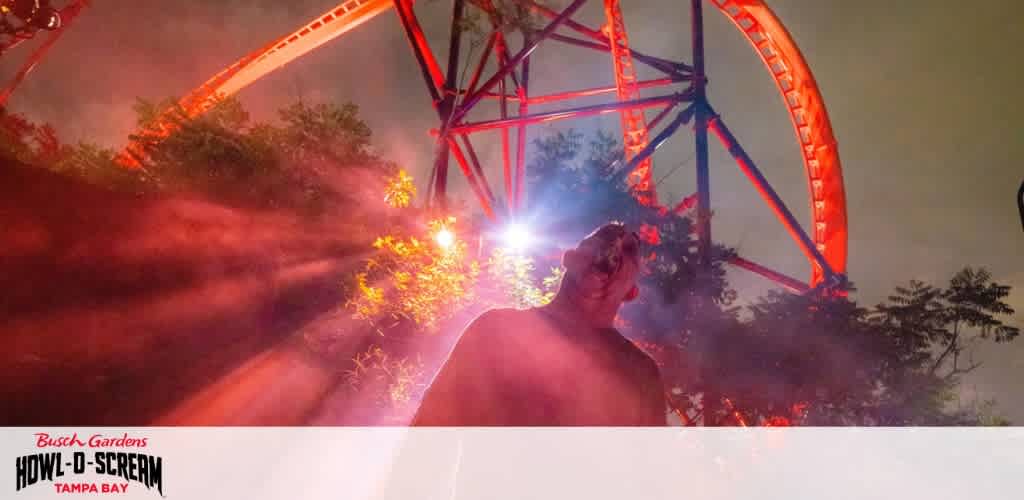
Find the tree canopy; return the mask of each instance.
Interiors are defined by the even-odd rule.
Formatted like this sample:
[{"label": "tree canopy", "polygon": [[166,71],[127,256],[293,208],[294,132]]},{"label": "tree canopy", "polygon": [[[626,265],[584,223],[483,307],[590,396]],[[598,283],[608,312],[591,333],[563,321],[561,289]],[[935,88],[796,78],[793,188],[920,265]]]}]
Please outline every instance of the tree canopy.
[{"label": "tree canopy", "polygon": [[[307,214],[337,213],[340,207],[351,207],[357,194],[345,188],[347,176],[360,179],[350,184],[357,186],[368,180],[383,185],[385,179],[397,172],[397,167],[373,153],[371,130],[359,115],[358,107],[353,104],[295,102],[279,110],[276,123],[254,122],[241,102],[234,98],[222,98],[206,113],[191,119],[172,97],[155,102],[139,98],[134,107],[140,134],[129,136],[142,147],[141,169],[126,169],[115,162],[116,151],[93,143],[61,144],[51,126],[34,124],[20,115],[7,113],[0,115],[0,154],[27,163],[77,177],[105,187],[143,193],[185,194],[202,196],[225,204],[264,209],[288,209]],[[175,132],[166,137],[156,131],[160,117],[169,117],[176,125]]]},{"label": "tree canopy", "polygon": [[852,285],[842,293],[811,292],[801,295],[775,291],[742,308],[735,305],[736,293],[726,281],[725,266],[733,250],[715,246],[710,275],[701,271],[696,262],[694,224],[689,217],[667,213],[639,204],[614,169],[621,152],[610,135],[602,132],[589,139],[572,130],[537,139],[530,169],[531,210],[559,219],[554,226],[585,231],[609,220],[619,219],[646,233],[648,265],[641,282],[643,298],[623,310],[624,330],[661,362],[670,398],[683,420],[714,425],[934,425],[1003,423],[993,415],[991,402],[973,402],[966,411],[953,406],[961,377],[980,366],[971,353],[982,342],[1006,343],[1018,337],[1019,329],[1005,323],[1015,311],[1005,302],[1011,288],[996,282],[984,268],[966,268],[955,273],[943,287],[914,281],[899,287],[884,303],[868,308],[851,299]]},{"label": "tree canopy", "polygon": [[[870,307],[857,303],[852,285],[842,293],[771,293],[741,307],[725,276],[732,249],[714,246],[710,273],[698,267],[694,221],[686,214],[674,214],[638,203],[617,168],[623,152],[611,134],[600,132],[590,137],[570,129],[537,139],[528,168],[528,212],[543,215],[544,231],[574,239],[611,220],[623,221],[640,232],[646,264],[641,299],[623,309],[618,326],[660,363],[671,404],[685,424],[728,425],[1003,425],[991,401],[954,405],[962,378],[982,365],[973,354],[980,345],[1014,342],[1021,331],[1007,322],[1014,311],[1006,302],[1011,290],[982,268],[966,267],[941,284],[913,281],[897,286],[885,302]],[[398,324],[405,333],[450,317],[479,298],[523,307],[549,301],[559,276],[548,271],[558,263],[498,253],[453,261],[451,251],[437,248],[423,231],[435,231],[438,223],[472,227],[471,218],[458,213],[458,222],[412,207],[416,191],[411,177],[373,152],[371,131],[352,104],[296,102],[282,109],[275,123],[255,122],[237,99],[223,99],[201,117],[187,118],[172,98],[156,103],[140,99],[135,108],[142,133],[136,137],[146,154],[141,168],[132,170],[116,165],[113,150],[87,142],[63,145],[52,128],[0,109],[0,155],[110,188],[145,194],[197,194],[227,205],[293,211],[300,214],[357,217],[365,198],[391,206],[398,223],[380,220],[376,228],[389,232],[376,241],[377,253],[362,272],[354,272],[349,307],[376,326]],[[177,131],[162,140],[151,133],[158,116],[169,112],[177,118]],[[402,377],[401,401],[413,401],[415,389],[413,371]],[[459,256],[476,251],[471,241],[456,245]],[[381,351],[373,357],[401,364],[402,359]]]}]

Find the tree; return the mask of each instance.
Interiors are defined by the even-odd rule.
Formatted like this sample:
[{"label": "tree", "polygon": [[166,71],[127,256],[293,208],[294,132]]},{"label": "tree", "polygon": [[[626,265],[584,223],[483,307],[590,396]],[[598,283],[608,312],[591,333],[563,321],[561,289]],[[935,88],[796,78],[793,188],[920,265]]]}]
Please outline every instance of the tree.
[{"label": "tree", "polygon": [[955,392],[962,376],[982,365],[974,359],[974,350],[983,342],[1007,343],[1019,336],[1019,328],[1006,324],[1003,318],[1016,312],[1005,302],[1011,287],[994,282],[988,270],[968,267],[954,274],[945,288],[939,288],[917,281],[898,287],[886,302],[876,307],[874,323],[881,334],[892,340],[893,348],[887,361],[889,369],[882,381],[883,390],[879,420],[890,425],[941,424],[946,423],[991,421],[991,404],[964,414],[948,415],[947,408],[956,397]]},{"label": "tree", "polygon": [[313,105],[300,101],[278,111],[283,126],[275,131],[277,135],[275,139],[281,151],[289,161],[304,164],[330,164],[338,166],[346,166],[376,160],[370,152],[372,130],[358,117],[358,107],[350,102],[339,105],[331,103],[321,103]]},{"label": "tree", "polygon": [[81,142],[74,146],[63,146],[59,156],[56,160],[44,164],[55,172],[81,179],[91,184],[108,188],[119,191],[143,194],[153,191],[155,186],[145,170],[127,169],[115,162],[116,153],[112,150],[89,142]]},{"label": "tree", "polygon": [[[207,197],[231,203],[273,207],[277,205],[279,196],[272,187],[288,183],[269,137],[252,133],[254,128],[242,104],[236,98],[227,98],[218,101],[209,111],[196,117],[189,117],[174,98],[155,103],[140,98],[135,105],[140,133],[129,138],[139,145],[146,156],[142,159],[142,168],[151,174],[161,189],[176,192],[184,191],[199,193]],[[168,137],[158,131],[163,119],[168,119],[177,125]]]},{"label": "tree", "polygon": [[730,248],[715,247],[711,276],[703,276],[696,263],[692,220],[639,204],[616,174],[621,151],[608,133],[586,140],[583,135],[571,130],[536,139],[530,179],[531,211],[538,219],[552,218],[551,227],[579,234],[615,218],[638,228],[653,228],[647,239],[647,274],[641,279],[642,300],[623,308],[621,327],[660,362],[671,401],[684,419],[714,425],[967,425],[1002,423],[988,402],[963,411],[952,407],[960,377],[978,367],[971,350],[982,341],[1009,342],[1020,333],[1002,320],[1014,311],[1004,302],[1010,288],[992,281],[988,271],[968,268],[956,273],[944,289],[916,281],[898,289],[888,302],[868,309],[851,300],[852,285],[842,293],[819,291],[801,295],[773,292],[750,305],[744,318],[732,304],[737,296],[725,280],[724,263],[733,255]]},{"label": "tree", "polygon": [[[37,125],[23,116],[0,110],[0,155],[76,177],[98,186],[140,194],[153,193],[198,195],[215,202],[245,208],[290,210],[304,215],[345,214],[360,220],[359,213],[383,208],[384,201],[375,196],[388,177],[396,173],[398,167],[373,153],[371,128],[360,118],[358,107],[350,103],[308,103],[300,101],[280,110],[277,123],[254,122],[241,102],[234,97],[218,98],[211,108],[199,116],[190,116],[173,97],[156,101],[138,99],[134,107],[139,132],[128,137],[139,146],[141,168],[127,169],[115,162],[115,151],[86,141],[73,146],[61,144],[50,125]],[[169,135],[164,124],[173,123]]]},{"label": "tree", "polygon": [[17,160],[26,164],[39,166],[54,162],[59,158],[61,151],[61,144],[57,137],[55,129],[50,124],[38,125],[27,119],[24,115],[9,112],[6,108],[0,107],[0,156]]},{"label": "tree", "polygon": [[[239,100],[233,97],[219,99],[205,114],[190,118],[173,98],[155,103],[139,99],[135,107],[141,132],[131,137],[144,152],[143,167],[164,190],[200,193],[218,201],[255,207],[295,209],[308,214],[336,213],[358,206],[357,199],[346,190],[361,183],[345,179],[346,175],[359,176],[361,181],[383,183],[385,178],[398,170],[395,165],[376,156],[371,149],[372,131],[358,115],[358,107],[350,103],[325,103],[311,104],[300,101],[279,110],[279,124],[253,122]],[[160,132],[163,119],[175,123],[174,132],[168,136]]]}]

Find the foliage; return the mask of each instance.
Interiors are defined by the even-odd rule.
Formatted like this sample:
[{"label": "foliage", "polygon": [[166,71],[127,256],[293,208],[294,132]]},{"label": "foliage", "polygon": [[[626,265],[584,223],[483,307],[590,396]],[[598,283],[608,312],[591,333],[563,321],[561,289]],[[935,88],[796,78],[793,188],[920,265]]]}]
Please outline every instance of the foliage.
[{"label": "foliage", "polygon": [[[174,98],[153,101],[138,99],[134,107],[139,133],[128,137],[140,147],[140,169],[124,169],[114,161],[115,152],[94,144],[62,145],[49,125],[37,126],[21,115],[0,111],[0,155],[76,177],[100,186],[139,193],[152,192],[197,194],[222,203],[267,209],[290,209],[309,214],[320,214],[354,206],[353,197],[336,178],[360,169],[379,179],[397,172],[396,166],[376,156],[371,147],[371,131],[359,116],[357,107],[350,103],[295,103],[280,110],[277,124],[253,122],[239,99],[219,98],[208,111],[192,118]],[[171,123],[173,132],[167,135],[166,123]]]},{"label": "foliage", "polygon": [[[479,231],[462,216],[443,216],[411,207],[415,192],[412,178],[403,171],[388,181],[384,196],[395,211],[403,214],[407,221],[425,219],[427,223],[390,228],[373,243],[375,254],[353,278],[355,285],[345,306],[356,319],[369,323],[380,333],[384,342],[396,342],[414,331],[437,332],[442,324],[470,306],[523,308],[543,305],[551,300],[561,278],[561,269],[554,269],[545,277],[537,280],[534,258],[499,248],[493,249],[485,261],[470,251],[470,242]],[[378,377],[394,381],[375,385],[378,400],[389,394],[391,402],[383,407],[392,411],[400,411],[409,391],[424,384],[423,374],[409,375],[404,364],[386,367],[390,347],[404,348],[400,345],[384,345],[360,355],[353,362],[355,366],[347,375],[350,381],[363,380],[370,371],[366,366],[373,360]],[[442,240],[437,236],[445,230],[452,240]]]},{"label": "foliage", "polygon": [[[479,230],[462,217],[437,215],[418,211],[411,206],[416,194],[412,177],[403,171],[390,179],[384,189],[384,197],[395,211],[402,213],[408,221],[426,218],[426,223],[391,228],[374,242],[375,255],[366,262],[363,270],[354,276],[354,292],[346,304],[355,318],[372,323],[379,331],[404,329],[406,322],[428,331],[433,331],[443,322],[471,303],[494,306],[526,308],[545,304],[552,299],[561,277],[561,271],[553,268],[547,277],[537,278],[534,258],[500,248],[491,249],[486,260],[470,251],[470,241],[476,240]],[[444,230],[453,240],[443,245],[437,238]]]},{"label": "foliage", "polygon": [[[498,30],[506,35],[516,32],[528,36],[539,31],[543,25],[543,18],[537,13],[514,0],[469,0],[461,21],[455,28],[468,38],[472,47],[480,46],[493,30]],[[543,0],[535,2],[540,5],[549,6],[550,1]]]},{"label": "foliage", "polygon": [[[468,245],[464,240],[456,239],[449,247],[439,244],[428,237],[424,239],[412,236],[383,235],[372,244],[378,253],[366,263],[365,270],[356,276],[360,293],[350,299],[347,305],[353,310],[356,318],[372,322],[378,325],[395,323],[402,320],[408,320],[428,330],[435,330],[439,323],[470,302],[479,272],[479,263],[467,258]],[[457,221],[453,216],[445,219],[435,219],[428,223],[428,235],[434,235],[443,230],[455,231]]]},{"label": "foliage", "polygon": [[616,170],[621,153],[610,135],[601,133],[589,140],[573,129],[536,140],[529,171],[531,212],[555,219],[550,226],[578,234],[616,218],[639,230],[649,244],[640,300],[623,309],[620,320],[626,333],[658,359],[674,405],[688,419],[702,418],[714,425],[798,425],[953,425],[1003,422],[984,404],[968,411],[953,410],[960,376],[978,367],[970,353],[981,341],[1003,343],[1017,338],[1020,330],[1003,322],[1014,311],[1004,302],[1010,288],[992,281],[988,271],[967,268],[955,274],[945,289],[917,282],[900,288],[889,301],[874,308],[861,307],[845,293],[769,294],[749,306],[743,318],[733,304],[737,296],[725,280],[724,264],[734,253],[721,246],[713,250],[711,273],[703,273],[696,262],[694,224],[689,217],[672,215],[638,203]]},{"label": "foliage", "polygon": [[[974,359],[974,351],[983,342],[1006,343],[1018,337],[1021,329],[1005,323],[1004,319],[1015,312],[1005,301],[1010,292],[1010,287],[994,282],[988,270],[968,267],[954,274],[944,289],[917,281],[898,287],[889,299],[875,308],[872,324],[876,331],[890,340],[892,345],[885,358],[887,370],[882,381],[884,390],[879,420],[890,425],[941,423],[950,417],[943,411],[955,397],[954,392],[962,376],[982,365]],[[985,419],[984,412],[955,416],[955,420],[981,421]]]},{"label": "foliage", "polygon": [[10,112],[4,108],[0,108],[0,155],[17,160],[23,163],[34,165],[41,165],[49,163],[57,159],[61,152],[61,145],[52,126],[48,124],[42,125],[34,124],[23,115]]},{"label": "foliage", "polygon": [[496,289],[497,297],[504,297],[495,302],[505,302],[510,301],[513,307],[521,309],[545,305],[553,299],[563,271],[559,268],[552,268],[550,274],[542,279],[539,286],[534,278],[535,270],[534,259],[528,256],[509,251],[501,248],[496,248],[492,252],[486,264],[486,269],[492,286]]},{"label": "foliage", "polygon": [[[709,274],[701,269],[695,254],[695,225],[689,217],[638,204],[618,172],[622,152],[611,135],[601,132],[590,138],[571,130],[536,139],[528,171],[530,212],[542,215],[559,238],[570,242],[609,220],[620,220],[639,230],[645,243],[641,299],[623,310],[620,320],[623,330],[659,360],[675,408],[687,419],[723,425],[917,425],[1006,425],[991,400],[957,406],[961,378],[982,365],[972,355],[982,343],[1004,344],[1017,339],[1021,330],[1006,323],[1014,311],[1006,302],[1011,287],[996,282],[985,269],[964,268],[942,286],[911,280],[874,308],[859,305],[846,294],[814,293],[799,295],[772,292],[741,311],[735,307],[736,293],[725,280],[725,265],[733,250],[716,245]],[[224,98],[203,116],[189,119],[173,99],[158,102],[138,101],[135,111],[144,133],[137,136],[147,156],[142,169],[126,170],[114,163],[114,151],[91,143],[61,144],[51,126],[35,124],[20,115],[0,110],[0,155],[110,188],[139,193],[199,193],[225,203],[317,213],[344,208],[349,215],[356,205],[331,182],[362,168],[379,181],[383,201],[404,225],[386,228],[374,244],[375,254],[353,278],[354,291],[346,304],[356,317],[373,324],[382,333],[433,330],[469,305],[532,307],[550,301],[560,278],[559,270],[541,277],[537,260],[497,249],[482,260],[472,242],[479,231],[463,214],[441,215],[413,208],[416,192],[411,176],[373,154],[370,131],[353,105],[295,103],[280,112],[278,124],[254,123],[239,101]],[[383,344],[358,355],[346,379],[353,388],[382,387],[380,404],[392,407],[412,401],[423,382],[423,364],[392,356]],[[168,138],[158,140],[157,119],[168,114],[180,125]],[[432,238],[444,227],[456,235],[451,245],[440,245]]]},{"label": "foliage", "polygon": [[[132,137],[146,156],[140,159],[143,168],[154,176],[161,189],[173,192],[186,191],[200,193],[211,198],[236,203],[266,199],[269,206],[274,206],[275,196],[265,190],[270,183],[259,182],[260,178],[273,176],[275,184],[284,183],[283,177],[273,144],[250,132],[250,118],[238,99],[222,99],[206,113],[189,119],[184,109],[171,99],[155,103],[139,99],[135,106],[141,133]],[[168,136],[158,132],[161,116],[165,116],[176,125],[176,131]]]},{"label": "foliage", "polygon": [[418,395],[423,387],[424,364],[421,359],[396,358],[391,356],[379,346],[374,345],[364,352],[357,354],[352,361],[353,367],[344,373],[344,380],[351,391],[360,391],[374,395],[375,399],[374,404],[380,408],[394,409],[408,404],[418,399]]},{"label": "foliage", "polygon": [[374,159],[370,151],[371,131],[358,115],[358,107],[350,102],[339,105],[324,103],[313,105],[300,101],[279,111],[279,118],[283,125],[280,129],[268,128],[269,135],[274,136],[280,149],[292,163],[315,164],[327,163],[337,165],[346,165],[370,162]]},{"label": "foliage", "polygon": [[397,175],[389,179],[385,191],[384,201],[392,208],[406,208],[410,206],[417,193],[413,178],[407,174],[404,170],[400,170]]}]

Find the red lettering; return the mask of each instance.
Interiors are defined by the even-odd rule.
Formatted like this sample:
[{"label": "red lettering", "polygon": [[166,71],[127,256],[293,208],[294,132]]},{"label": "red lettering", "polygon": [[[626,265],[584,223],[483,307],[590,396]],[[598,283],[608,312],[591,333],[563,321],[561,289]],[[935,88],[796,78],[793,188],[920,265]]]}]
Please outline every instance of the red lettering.
[{"label": "red lettering", "polygon": [[39,448],[54,447],[64,447],[77,446],[84,447],[85,445],[78,437],[76,433],[71,436],[56,437],[55,438],[46,433],[36,433],[34,434],[37,438],[36,446]]},{"label": "red lettering", "polygon": [[94,483],[76,483],[72,484],[64,483],[54,483],[56,493],[100,493],[125,492],[127,488],[127,484],[122,485],[112,484],[102,484],[102,489]]},{"label": "red lettering", "polygon": [[146,447],[147,443],[146,438],[132,438],[126,433],[120,437],[114,438],[113,437],[107,438],[101,434],[97,434],[90,437],[88,443],[89,447],[93,448],[110,447]]},{"label": "red lettering", "polygon": [[102,483],[100,492],[105,493],[127,493],[128,483],[119,484],[113,483]]}]

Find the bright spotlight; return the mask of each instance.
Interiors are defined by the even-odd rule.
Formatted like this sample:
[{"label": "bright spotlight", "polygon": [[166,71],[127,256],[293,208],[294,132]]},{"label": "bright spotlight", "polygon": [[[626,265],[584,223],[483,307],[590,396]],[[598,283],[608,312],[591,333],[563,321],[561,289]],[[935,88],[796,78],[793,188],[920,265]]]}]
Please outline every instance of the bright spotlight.
[{"label": "bright spotlight", "polygon": [[441,228],[434,236],[435,242],[443,249],[448,250],[454,245],[455,241],[455,236],[453,232],[446,228]]},{"label": "bright spotlight", "polygon": [[525,226],[518,224],[512,224],[506,228],[503,238],[505,246],[514,250],[523,250],[529,247],[532,243],[532,236],[529,230]]}]

